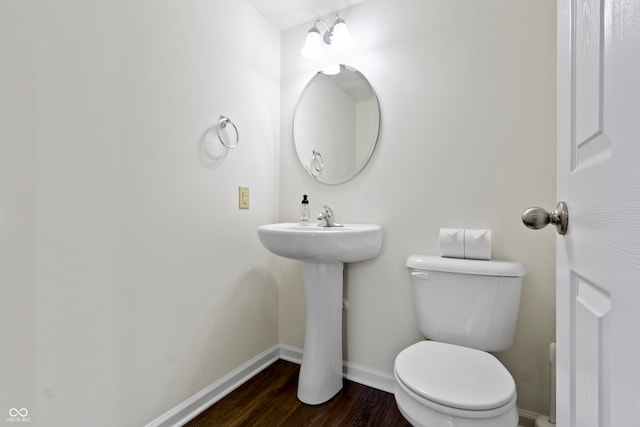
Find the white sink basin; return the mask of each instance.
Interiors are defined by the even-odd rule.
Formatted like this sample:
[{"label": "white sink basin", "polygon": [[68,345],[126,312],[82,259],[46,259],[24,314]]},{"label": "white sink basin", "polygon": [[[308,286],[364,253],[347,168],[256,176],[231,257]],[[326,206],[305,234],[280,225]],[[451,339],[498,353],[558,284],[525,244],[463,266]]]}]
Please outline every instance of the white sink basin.
[{"label": "white sink basin", "polygon": [[312,261],[326,263],[340,262],[345,263],[361,261],[376,257],[380,252],[382,241],[382,231],[380,225],[370,224],[344,224],[344,227],[318,227],[317,224],[302,225],[295,223],[280,223],[260,226],[258,230],[259,239],[266,249],[275,254],[283,257],[305,261]]},{"label": "white sink basin", "polygon": [[368,224],[344,224],[344,227],[319,227],[315,224],[303,225],[295,223],[282,223],[260,226],[258,230],[259,239],[266,249],[279,256],[301,261],[305,293],[306,324],[303,355],[299,377],[297,395],[300,401],[314,405],[326,402],[339,392],[343,385],[342,322],[343,274],[343,263],[362,261],[376,257],[380,252],[382,240],[382,231],[380,225]]}]

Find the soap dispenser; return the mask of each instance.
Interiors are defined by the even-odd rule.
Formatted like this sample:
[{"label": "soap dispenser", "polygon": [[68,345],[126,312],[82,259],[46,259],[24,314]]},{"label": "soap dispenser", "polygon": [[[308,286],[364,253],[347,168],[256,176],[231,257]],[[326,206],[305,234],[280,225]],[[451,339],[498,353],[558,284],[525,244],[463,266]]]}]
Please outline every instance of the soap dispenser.
[{"label": "soap dispenser", "polygon": [[305,194],[302,199],[301,204],[299,215],[299,222],[305,224],[309,223],[309,205],[308,196]]}]

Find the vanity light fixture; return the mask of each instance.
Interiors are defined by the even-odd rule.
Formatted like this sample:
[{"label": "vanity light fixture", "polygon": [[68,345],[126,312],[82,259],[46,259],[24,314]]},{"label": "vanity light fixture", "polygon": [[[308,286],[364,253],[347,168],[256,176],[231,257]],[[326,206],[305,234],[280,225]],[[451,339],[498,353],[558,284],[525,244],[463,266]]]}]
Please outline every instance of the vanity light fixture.
[{"label": "vanity light fixture", "polygon": [[[343,19],[337,15],[334,24],[330,27],[321,19],[316,20],[311,28],[308,32],[304,47],[301,51],[302,55],[310,59],[315,59],[321,57],[322,41],[326,44],[338,47],[347,47],[353,43],[350,33]],[[326,31],[322,37],[318,28],[318,24],[322,24]]]}]

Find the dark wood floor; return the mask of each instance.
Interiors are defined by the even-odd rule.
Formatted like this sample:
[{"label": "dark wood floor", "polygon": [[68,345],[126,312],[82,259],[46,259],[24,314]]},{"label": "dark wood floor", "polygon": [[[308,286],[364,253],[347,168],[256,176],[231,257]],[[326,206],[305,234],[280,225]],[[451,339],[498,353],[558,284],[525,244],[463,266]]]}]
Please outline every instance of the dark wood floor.
[{"label": "dark wood floor", "polygon": [[343,389],[333,398],[324,404],[311,406],[298,401],[296,394],[299,365],[279,360],[188,423],[186,427],[235,426],[284,426],[288,427],[309,426],[384,426],[402,427],[410,425],[402,416],[397,408],[393,394],[388,393],[346,380]]}]

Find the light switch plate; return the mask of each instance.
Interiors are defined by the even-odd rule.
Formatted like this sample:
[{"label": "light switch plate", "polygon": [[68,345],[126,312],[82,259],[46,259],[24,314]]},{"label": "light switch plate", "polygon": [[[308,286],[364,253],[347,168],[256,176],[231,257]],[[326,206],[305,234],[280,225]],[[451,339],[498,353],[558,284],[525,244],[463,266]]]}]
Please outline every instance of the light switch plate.
[{"label": "light switch plate", "polygon": [[240,186],[239,189],[239,209],[249,209],[249,188]]}]

